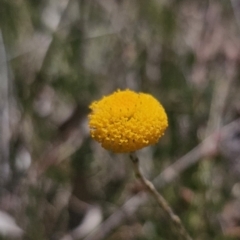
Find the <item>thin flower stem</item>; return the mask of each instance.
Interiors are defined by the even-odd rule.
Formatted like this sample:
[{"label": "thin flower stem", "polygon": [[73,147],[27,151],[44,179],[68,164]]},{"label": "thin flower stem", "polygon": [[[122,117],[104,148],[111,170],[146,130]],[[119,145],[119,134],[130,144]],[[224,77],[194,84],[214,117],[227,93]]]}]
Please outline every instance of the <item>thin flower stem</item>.
[{"label": "thin flower stem", "polygon": [[130,158],[133,164],[133,167],[136,177],[140,179],[142,183],[147,189],[152,196],[156,199],[159,205],[163,210],[169,217],[172,223],[173,223],[182,239],[191,240],[193,240],[192,239],[186,230],[182,223],[180,219],[173,211],[167,202],[164,198],[156,189],[152,183],[144,177],[141,171],[140,172],[139,160],[134,151],[131,153],[130,154]]}]

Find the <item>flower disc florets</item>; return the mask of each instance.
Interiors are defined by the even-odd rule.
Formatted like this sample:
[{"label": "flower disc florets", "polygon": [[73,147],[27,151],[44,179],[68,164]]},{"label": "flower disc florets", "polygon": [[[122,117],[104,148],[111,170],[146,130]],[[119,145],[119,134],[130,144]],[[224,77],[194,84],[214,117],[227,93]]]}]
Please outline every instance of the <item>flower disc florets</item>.
[{"label": "flower disc florets", "polygon": [[143,148],[143,147],[157,143],[159,139],[163,134],[168,125],[167,116],[163,107],[154,97],[148,94],[138,93],[129,90],[121,91],[119,90],[110,95],[103,97],[100,101],[96,101],[91,104],[89,108],[93,111],[89,115],[89,119],[90,133],[93,139],[101,143],[102,147],[117,153],[126,152],[131,152]]}]

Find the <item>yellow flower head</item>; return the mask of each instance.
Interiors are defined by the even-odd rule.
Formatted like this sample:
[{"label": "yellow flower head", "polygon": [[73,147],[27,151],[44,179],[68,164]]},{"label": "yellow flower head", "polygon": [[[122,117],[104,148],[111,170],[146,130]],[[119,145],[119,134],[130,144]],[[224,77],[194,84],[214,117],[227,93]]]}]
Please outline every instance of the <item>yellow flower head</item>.
[{"label": "yellow flower head", "polygon": [[163,107],[154,97],[148,94],[134,92],[130,90],[121,91],[119,90],[110,95],[104,97],[100,100],[94,102],[89,106],[92,111],[89,115],[89,119],[90,133],[93,139],[101,143],[102,147],[117,153],[130,152],[143,148],[143,147],[157,143],[159,139],[163,134],[168,125],[167,116]]}]

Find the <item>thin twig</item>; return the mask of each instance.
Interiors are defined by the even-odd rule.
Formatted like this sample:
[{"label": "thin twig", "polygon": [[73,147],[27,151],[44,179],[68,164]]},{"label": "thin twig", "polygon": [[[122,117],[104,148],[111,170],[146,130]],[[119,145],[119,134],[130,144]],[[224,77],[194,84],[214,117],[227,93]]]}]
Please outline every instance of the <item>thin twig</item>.
[{"label": "thin twig", "polygon": [[156,189],[152,183],[144,177],[141,171],[140,172],[139,160],[135,153],[133,152],[134,153],[130,153],[130,158],[133,164],[133,167],[136,177],[139,178],[142,183],[147,189],[150,194],[157,200],[157,202],[162,209],[168,216],[171,221],[176,228],[178,234],[180,235],[181,239],[192,240],[192,239],[186,230],[182,223],[180,219],[173,211],[166,200],[164,198]]}]

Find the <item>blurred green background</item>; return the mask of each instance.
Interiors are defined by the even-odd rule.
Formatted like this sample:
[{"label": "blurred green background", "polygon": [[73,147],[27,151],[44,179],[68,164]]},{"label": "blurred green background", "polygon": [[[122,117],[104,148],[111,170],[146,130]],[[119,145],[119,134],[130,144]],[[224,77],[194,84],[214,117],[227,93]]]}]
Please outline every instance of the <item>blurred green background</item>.
[{"label": "blurred green background", "polygon": [[[181,219],[193,238],[199,240],[217,240],[240,239],[240,115],[240,0],[227,1],[151,0],[147,1],[139,0],[38,0],[0,0],[0,239],[16,239],[37,240],[48,239],[75,240],[79,239],[92,240],[165,240],[180,239],[167,218],[152,198],[129,213],[119,210],[126,202],[137,194],[137,200],[146,197],[141,185],[135,178],[127,154],[114,154],[105,150],[90,138],[87,123],[88,107],[91,102],[118,89],[130,89],[151,94],[159,100],[165,108],[169,118],[169,128],[158,144],[138,151],[142,169],[146,178],[153,179],[176,161],[180,161],[174,179],[168,171],[162,180],[169,182],[163,186],[158,182],[160,191]],[[98,234],[88,235],[101,223]],[[188,162],[179,158],[190,153]],[[208,136],[212,136],[206,144],[200,145]],[[120,221],[114,225],[115,216],[120,216]]]}]

